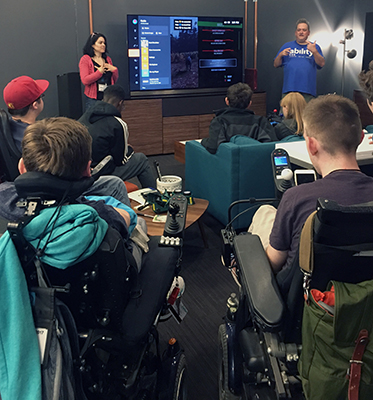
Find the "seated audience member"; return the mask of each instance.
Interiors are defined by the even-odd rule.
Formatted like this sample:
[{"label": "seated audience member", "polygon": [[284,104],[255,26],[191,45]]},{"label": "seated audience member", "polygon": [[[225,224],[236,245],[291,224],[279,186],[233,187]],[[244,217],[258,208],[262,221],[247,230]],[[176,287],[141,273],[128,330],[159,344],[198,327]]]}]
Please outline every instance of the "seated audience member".
[{"label": "seated audience member", "polygon": [[275,132],[278,140],[281,140],[286,137],[292,135],[303,135],[303,126],[302,115],[303,111],[307,104],[303,96],[300,93],[294,92],[289,93],[281,100],[280,105],[282,108],[284,117],[284,121],[274,126]]},{"label": "seated audience member", "polygon": [[372,112],[373,114],[373,59],[369,64],[369,70],[367,71],[362,71],[359,75],[359,82],[361,87],[364,91],[367,97],[367,102],[368,106]]},{"label": "seated audience member", "polygon": [[147,158],[143,153],[135,153],[132,148],[128,144],[128,138],[129,134],[127,125],[121,118],[121,113],[124,108],[125,93],[123,88],[118,85],[111,85],[105,89],[102,102],[97,102],[83,114],[79,121],[87,127],[89,132],[92,137],[92,152],[93,166],[100,161],[107,155],[113,155],[115,167],[111,173],[125,180],[137,177],[143,187],[151,187],[155,188],[155,178],[153,174]]},{"label": "seated audience member", "polygon": [[276,141],[276,137],[272,126],[265,117],[255,115],[253,111],[249,110],[250,105],[253,92],[247,83],[237,83],[228,88],[225,102],[228,107],[219,110],[215,112],[216,115],[210,123],[209,132],[209,137],[203,139],[201,143],[210,153],[215,154],[220,144],[224,142],[229,142],[232,137],[236,135],[242,135],[247,136],[262,142]]},{"label": "seated audience member", "polygon": [[44,107],[44,103],[42,98],[49,85],[48,80],[34,80],[27,76],[20,76],[7,84],[3,91],[3,97],[8,109],[9,114],[11,115],[10,126],[13,138],[16,145],[20,152],[22,151],[21,144],[25,129],[31,124],[35,123],[37,117],[42,111]]},{"label": "seated audience member", "polygon": [[[20,199],[15,187],[24,187],[26,181],[34,191],[32,179],[38,179],[41,187],[50,189],[51,175],[58,181],[75,183],[74,187],[84,186],[91,182],[91,138],[86,128],[78,122],[64,117],[50,118],[35,122],[26,129],[22,143],[22,157],[19,163],[20,176],[14,183],[6,182],[0,185],[0,215],[11,216],[10,220],[17,221],[24,215],[24,210],[15,206]],[[124,244],[133,255],[138,267],[141,266],[141,258],[137,260],[135,252],[138,248],[129,238],[131,230],[136,223],[137,216],[130,208],[111,198],[104,201],[113,201],[115,207],[108,205],[103,201],[93,201],[79,196],[75,202],[85,207],[76,207],[63,204],[57,213],[57,208],[47,209],[28,224],[25,229],[29,234],[27,238],[39,251],[39,257],[46,262],[53,260],[57,268],[64,269],[93,254],[99,246],[109,226],[118,231],[123,238]],[[33,322],[30,304],[32,296],[27,293],[25,277],[15,253],[15,249],[9,235],[7,234],[1,237],[1,271],[2,315],[0,357],[1,361],[2,377],[0,384],[1,398],[6,399],[41,399],[40,352]],[[26,175],[31,172],[41,172],[41,177]],[[155,255],[154,259],[158,262],[159,256]],[[23,175],[23,186],[20,181]]]},{"label": "seated audience member", "polygon": [[[21,76],[8,83],[3,92],[4,100],[8,108],[8,111],[11,116],[10,125],[14,141],[21,155],[22,150],[21,145],[25,130],[28,126],[36,122],[36,119],[44,107],[43,95],[49,84],[48,80],[34,80],[27,76]],[[101,176],[85,194],[111,196],[123,203],[129,206],[130,204],[128,197],[127,190],[123,182],[120,178],[112,176]]]},{"label": "seated audience member", "polygon": [[[27,128],[22,143],[22,157],[19,162],[19,168],[21,175],[29,171],[44,172],[66,180],[75,181],[91,176],[90,168],[91,160],[91,138],[86,128],[77,121],[63,117],[45,119],[34,123]],[[129,227],[137,222],[137,217],[130,207],[124,205],[118,201],[114,201],[116,208],[106,205],[104,201],[92,201],[81,195],[76,202],[92,206],[108,224],[120,232],[124,239],[129,239]],[[20,200],[13,182],[6,182],[0,185],[0,216],[6,219],[14,221],[23,216],[24,210],[17,207],[16,203]]]},{"label": "seated audience member", "polygon": [[[306,219],[315,210],[317,199],[320,197],[335,201],[343,205],[348,205],[364,203],[373,200],[373,178],[366,175],[361,172],[356,160],[356,150],[363,137],[361,123],[358,109],[355,103],[348,99],[337,95],[325,95],[310,101],[303,112],[304,136],[307,150],[313,165],[322,178],[314,182],[300,185],[289,189],[284,193],[276,213],[274,223],[269,238],[269,245],[266,251],[273,271],[277,274],[277,280],[284,295],[288,292],[290,283],[296,267],[292,268],[294,259],[298,251],[300,233]],[[256,227],[250,227],[251,232],[256,233]],[[260,228],[260,219],[256,223]]]}]

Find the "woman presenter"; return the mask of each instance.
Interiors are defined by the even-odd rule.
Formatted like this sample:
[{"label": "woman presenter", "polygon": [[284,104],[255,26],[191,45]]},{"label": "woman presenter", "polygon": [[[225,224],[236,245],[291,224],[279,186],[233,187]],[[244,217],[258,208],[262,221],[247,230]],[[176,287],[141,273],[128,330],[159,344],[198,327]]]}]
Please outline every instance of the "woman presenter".
[{"label": "woman presenter", "polygon": [[108,85],[114,84],[117,80],[119,75],[117,67],[114,66],[111,59],[107,54],[107,42],[105,37],[102,33],[93,32],[89,37],[83,49],[84,54],[79,63],[80,77],[83,84],[85,86],[84,93],[86,97],[86,110],[96,102],[103,99],[103,92]]}]

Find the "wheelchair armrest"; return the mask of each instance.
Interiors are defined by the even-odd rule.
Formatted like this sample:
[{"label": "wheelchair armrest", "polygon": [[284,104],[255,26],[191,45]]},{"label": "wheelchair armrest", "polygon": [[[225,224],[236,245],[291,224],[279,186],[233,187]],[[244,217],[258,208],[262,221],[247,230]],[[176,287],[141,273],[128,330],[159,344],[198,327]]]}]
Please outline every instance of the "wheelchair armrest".
[{"label": "wheelchair armrest", "polygon": [[244,291],[246,295],[250,310],[255,321],[262,327],[264,331],[279,331],[285,310],[285,306],[280,293],[273,273],[259,237],[251,234],[236,235],[233,240],[233,246],[236,260],[240,270],[241,282]]}]

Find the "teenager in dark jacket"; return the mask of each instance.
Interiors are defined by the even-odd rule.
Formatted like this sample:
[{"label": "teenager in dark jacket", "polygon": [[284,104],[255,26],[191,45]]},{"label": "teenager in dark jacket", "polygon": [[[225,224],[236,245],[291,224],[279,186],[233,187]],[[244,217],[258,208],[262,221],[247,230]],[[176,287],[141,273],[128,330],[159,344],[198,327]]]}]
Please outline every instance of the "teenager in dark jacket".
[{"label": "teenager in dark jacket", "polygon": [[215,154],[220,144],[224,142],[229,142],[232,137],[236,135],[242,135],[247,136],[262,142],[270,142],[276,140],[274,129],[265,117],[255,115],[254,112],[248,109],[251,104],[251,98],[253,93],[249,85],[242,83],[238,83],[229,87],[227,93],[225,100],[228,108],[221,109],[215,112],[216,115],[210,124],[209,133],[209,137],[203,139],[201,143],[210,153]]},{"label": "teenager in dark jacket", "polygon": [[125,91],[120,85],[110,85],[104,92],[103,100],[96,103],[83,114],[79,121],[87,127],[92,139],[92,165],[94,166],[108,155],[113,155],[114,163],[111,173],[125,180],[137,177],[143,187],[151,187],[155,188],[155,179],[147,158],[143,153],[135,153],[132,148],[128,145],[128,138],[129,134],[127,125],[121,118],[121,112],[124,108]]}]

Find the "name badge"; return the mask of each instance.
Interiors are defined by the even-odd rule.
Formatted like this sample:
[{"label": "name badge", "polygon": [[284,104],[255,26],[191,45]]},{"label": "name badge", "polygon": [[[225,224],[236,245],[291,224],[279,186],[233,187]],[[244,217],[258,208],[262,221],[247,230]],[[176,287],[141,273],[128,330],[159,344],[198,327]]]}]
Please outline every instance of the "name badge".
[{"label": "name badge", "polygon": [[108,85],[106,84],[98,84],[98,91],[102,92],[106,89]]}]

